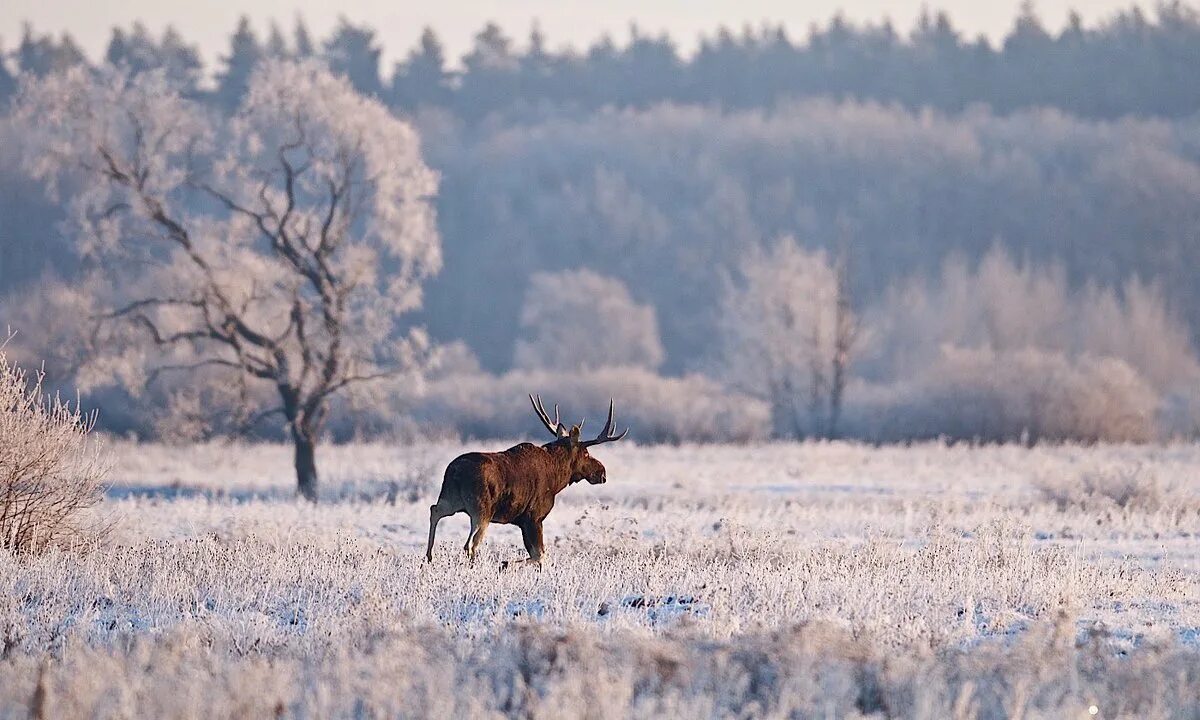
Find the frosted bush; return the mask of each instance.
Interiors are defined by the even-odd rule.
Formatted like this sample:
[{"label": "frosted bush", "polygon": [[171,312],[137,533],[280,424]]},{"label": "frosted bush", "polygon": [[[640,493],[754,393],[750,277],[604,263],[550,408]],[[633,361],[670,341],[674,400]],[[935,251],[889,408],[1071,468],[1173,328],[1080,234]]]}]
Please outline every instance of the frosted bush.
[{"label": "frosted bush", "polygon": [[753,249],[741,259],[734,278],[727,282],[719,309],[714,363],[716,374],[732,387],[770,403],[773,431],[781,437],[836,436],[852,352],[857,351],[858,322],[852,310],[845,264],[833,261],[824,250],[807,250],[790,237],[784,237],[767,250]]},{"label": "frosted bush", "polygon": [[85,415],[56,396],[48,397],[43,393],[40,376],[31,381],[23,371],[11,365],[0,350],[0,548],[21,552],[35,552],[52,545],[91,542],[100,530],[86,512],[102,499],[105,462],[99,446],[89,436],[95,415]]},{"label": "frosted bush", "polygon": [[516,343],[513,366],[529,370],[541,369],[566,371],[615,366],[634,366],[654,369],[660,366],[665,358],[653,307],[636,303],[623,282],[584,269],[554,273],[538,273],[532,276],[520,316],[522,336]]},{"label": "frosted bush", "polygon": [[848,393],[857,434],[886,439],[945,436],[999,441],[1052,439],[1143,441],[1163,436],[1193,434],[1199,426],[1195,388],[1200,382],[1200,367],[1186,326],[1169,308],[1160,288],[1130,277],[1118,290],[1090,285],[1072,289],[1061,266],[1019,266],[998,246],[973,269],[958,260],[947,261],[937,282],[915,281],[896,287],[870,311],[871,345],[859,367],[869,388]]},{"label": "frosted bush", "polygon": [[414,416],[436,427],[454,427],[466,435],[484,437],[526,436],[538,426],[526,399],[529,393],[540,393],[544,399],[561,404],[564,413],[601,420],[610,398],[614,398],[621,423],[633,427],[631,438],[641,442],[717,441],[738,442],[767,438],[770,431],[769,410],[765,402],[723,389],[721,385],[699,374],[675,378],[663,377],[645,369],[633,367],[609,367],[586,372],[514,371],[498,376],[483,374],[450,377],[430,384],[426,395],[418,400],[412,410]]},{"label": "frosted bush", "polygon": [[1128,364],[1118,359],[1084,356],[1073,360],[1061,354],[1029,348],[1010,352],[943,346],[940,355],[912,379],[867,391],[857,390],[849,396],[855,401],[847,420],[855,434],[880,440],[947,437],[1003,442],[1012,440],[1145,441],[1155,438],[1158,395]]},{"label": "frosted bush", "polygon": [[1106,512],[1114,509],[1121,512],[1166,513],[1175,516],[1197,511],[1200,507],[1200,500],[1182,484],[1162,480],[1158,474],[1139,465],[1108,468],[1088,469],[1073,475],[1049,475],[1036,479],[1035,486],[1040,496],[1054,504],[1061,512],[1073,507],[1088,512]]}]

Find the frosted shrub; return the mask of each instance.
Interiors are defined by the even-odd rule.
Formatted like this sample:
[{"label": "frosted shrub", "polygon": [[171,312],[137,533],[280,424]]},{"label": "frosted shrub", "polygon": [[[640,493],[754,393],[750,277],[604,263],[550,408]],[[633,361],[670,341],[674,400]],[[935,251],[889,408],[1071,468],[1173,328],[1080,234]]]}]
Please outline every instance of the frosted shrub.
[{"label": "frosted shrub", "polygon": [[1055,505],[1061,513],[1073,507],[1088,512],[1103,512],[1116,508],[1125,513],[1134,512],[1154,513],[1164,511],[1176,516],[1200,508],[1200,499],[1178,482],[1165,482],[1157,474],[1138,465],[1085,470],[1075,475],[1042,477],[1035,480],[1035,486],[1040,496]]},{"label": "frosted shrub", "polygon": [[635,366],[653,369],[660,366],[665,358],[653,306],[637,304],[624,283],[617,279],[603,276],[586,269],[553,273],[537,273],[531,278],[520,316],[522,335],[515,345],[514,367],[528,369],[551,369],[564,371],[613,366]]},{"label": "frosted shrub", "polygon": [[98,527],[86,519],[86,510],[101,500],[105,462],[97,444],[89,438],[95,416],[84,414],[55,397],[48,397],[43,393],[40,376],[31,384],[23,371],[9,364],[5,355],[0,351],[0,547],[17,552],[34,552],[51,545],[91,540]]},{"label": "frosted shrub", "polygon": [[1088,285],[1072,289],[1061,266],[1019,265],[997,246],[973,269],[959,260],[947,261],[938,281],[916,281],[894,288],[870,312],[872,346],[857,367],[875,386],[871,392],[850,392],[858,434],[897,440],[941,435],[999,441],[1020,439],[1144,441],[1157,437],[1193,435],[1199,425],[1195,389],[1200,369],[1186,324],[1171,311],[1160,288],[1131,277],[1117,289]]},{"label": "frosted shrub", "polygon": [[470,436],[508,437],[525,435],[537,425],[525,395],[535,391],[549,401],[561,403],[564,413],[601,419],[610,397],[616,400],[621,422],[634,428],[631,437],[640,442],[719,441],[763,440],[769,433],[769,410],[765,402],[723,389],[718,383],[698,374],[677,378],[663,377],[643,368],[615,367],[585,372],[515,371],[499,376],[480,374],[452,377],[430,384],[429,392],[412,407],[413,416],[433,426],[452,427]]},{"label": "frosted shrub", "polygon": [[747,252],[723,293],[717,326],[716,374],[732,387],[770,403],[773,430],[783,437],[836,436],[852,354],[856,349],[860,327],[851,307],[846,263],[832,260],[824,250],[807,250],[787,236],[765,251]]},{"label": "frosted shrub", "polygon": [[1158,394],[1126,363],[1120,359],[1088,356],[1072,359],[1060,353],[1029,349],[1007,352],[946,346],[932,363],[914,379],[877,393],[854,408],[855,433],[882,440],[944,436],[992,441],[1012,440],[1147,441],[1154,436]]}]

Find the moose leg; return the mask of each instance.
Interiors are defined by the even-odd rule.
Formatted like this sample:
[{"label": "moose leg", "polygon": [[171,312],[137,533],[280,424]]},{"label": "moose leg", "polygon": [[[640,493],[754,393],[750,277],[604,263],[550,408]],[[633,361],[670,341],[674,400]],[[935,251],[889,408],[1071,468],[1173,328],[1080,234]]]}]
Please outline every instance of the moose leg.
[{"label": "moose leg", "polygon": [[471,551],[472,542],[475,534],[478,528],[478,515],[474,513],[469,513],[470,527],[467,539],[464,545],[464,551],[467,555],[469,561],[473,561],[473,555]]},{"label": "moose leg", "polygon": [[478,521],[477,526],[472,534],[468,551],[469,557],[473,562],[478,548],[484,539],[486,531],[490,523],[490,517],[485,516],[481,516]]},{"label": "moose leg", "polygon": [[[520,527],[525,548],[530,556],[526,559],[512,563],[514,565],[518,564],[533,563],[540,567],[543,551],[541,522],[531,520],[520,523]],[[509,563],[502,564],[502,569],[508,567]]]},{"label": "moose leg", "polygon": [[452,514],[443,510],[440,505],[436,504],[430,507],[430,524],[426,556],[427,562],[432,562],[432,551],[435,540],[437,526],[441,519]]},{"label": "moose leg", "polygon": [[521,524],[520,528],[522,535],[523,543],[528,555],[532,557],[534,553],[532,522],[527,521]]},{"label": "moose leg", "polygon": [[516,523],[521,531],[524,546],[530,557],[513,561],[503,561],[500,567],[501,571],[531,562],[535,552],[535,540],[536,534],[534,521],[528,520],[523,520]]},{"label": "moose leg", "polygon": [[536,564],[540,567],[544,549],[542,522],[539,520],[532,523],[532,531],[533,535],[532,542],[532,548],[530,551],[530,561]]}]

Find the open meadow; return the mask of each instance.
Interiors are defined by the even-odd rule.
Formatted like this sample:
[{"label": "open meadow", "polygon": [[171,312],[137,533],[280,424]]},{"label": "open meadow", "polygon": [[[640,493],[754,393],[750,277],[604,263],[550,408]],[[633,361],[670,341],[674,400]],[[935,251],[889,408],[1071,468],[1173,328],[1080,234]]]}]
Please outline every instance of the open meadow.
[{"label": "open meadow", "polygon": [[321,500],[316,506],[297,499],[287,446],[219,443],[173,446],[115,441],[108,494],[97,510],[112,527],[103,544],[27,557],[0,554],[0,717],[647,717],[656,714],[711,717],[1195,717],[1200,710],[1200,446],[867,446],[840,443],[658,446],[615,445],[596,452],[608,467],[608,484],[570,486],[547,521],[545,567],[500,572],[500,562],[524,555],[517,528],[494,525],[473,567],[464,559],[465,515],[442,521],[432,566],[422,562],[429,514],[445,465],[464,448],[455,444],[411,445],[355,444],[324,448]]},{"label": "open meadow", "polygon": [[248,2],[14,0],[0,9],[0,720],[512,718],[1200,720],[1200,27],[1200,0],[709,2]]}]

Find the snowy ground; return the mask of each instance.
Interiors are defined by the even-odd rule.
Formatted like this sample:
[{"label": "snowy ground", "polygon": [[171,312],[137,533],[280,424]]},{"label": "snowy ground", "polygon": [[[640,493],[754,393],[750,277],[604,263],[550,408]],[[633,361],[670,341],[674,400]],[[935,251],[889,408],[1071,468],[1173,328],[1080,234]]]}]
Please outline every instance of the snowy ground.
[{"label": "snowy ground", "polygon": [[[706,715],[773,715],[1070,716],[1097,703],[1102,716],[1189,716],[1180,701],[1200,687],[1200,446],[984,447],[927,445],[875,448],[844,444],[642,447],[623,443],[596,450],[608,469],[608,484],[567,488],[545,525],[548,559],[542,571],[499,572],[499,563],[523,554],[517,529],[495,525],[474,568],[464,560],[465,515],[442,521],[433,566],[421,563],[428,520],[443,468],[463,447],[358,445],[322,449],[323,500],[315,507],[294,499],[287,447],[215,443],[185,448],[116,443],[113,485],[101,511],[116,523],[108,544],[96,550],[53,553],[33,560],[0,557],[0,717],[36,715],[36,695],[62,716],[164,715],[413,716],[431,713],[611,716],[670,711]],[[81,680],[81,667],[106,667],[111,683]],[[187,692],[161,693],[167,687],[213,695],[191,712]],[[1122,678],[1139,688],[1159,677],[1155,691],[1141,697]]]}]

